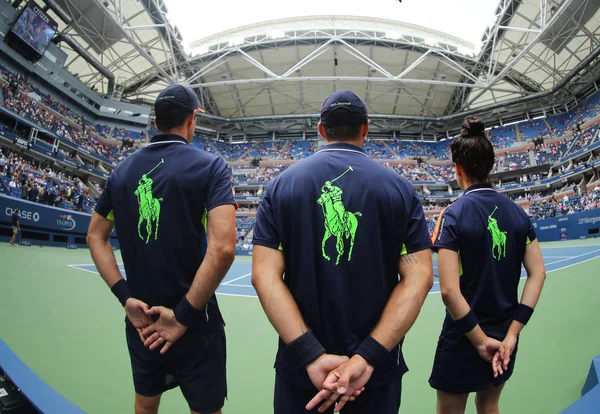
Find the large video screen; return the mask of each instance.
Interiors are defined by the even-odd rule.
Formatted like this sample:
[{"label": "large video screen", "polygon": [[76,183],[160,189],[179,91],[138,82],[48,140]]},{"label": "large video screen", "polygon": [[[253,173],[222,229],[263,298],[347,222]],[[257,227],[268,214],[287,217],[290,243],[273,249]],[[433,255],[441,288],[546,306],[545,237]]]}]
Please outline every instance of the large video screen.
[{"label": "large video screen", "polygon": [[57,24],[50,17],[46,15],[42,9],[32,2],[27,5],[13,26],[12,32],[34,49],[42,56],[57,30]]}]

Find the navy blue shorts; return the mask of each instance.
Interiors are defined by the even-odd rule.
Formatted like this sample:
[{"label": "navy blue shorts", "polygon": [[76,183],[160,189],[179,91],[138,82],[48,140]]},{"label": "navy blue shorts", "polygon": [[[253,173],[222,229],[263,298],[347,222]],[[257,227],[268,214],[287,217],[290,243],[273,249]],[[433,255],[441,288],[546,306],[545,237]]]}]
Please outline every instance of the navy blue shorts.
[{"label": "navy blue shorts", "polygon": [[[518,341],[511,358],[507,370],[501,376],[494,378],[491,364],[480,357],[478,352],[465,335],[459,332],[447,334],[442,333],[439,339],[434,361],[432,372],[429,382],[432,388],[444,392],[461,394],[482,391],[505,383],[513,373],[518,347]],[[501,340],[504,338],[495,338]]]},{"label": "navy blue shorts", "polygon": [[127,321],[126,326],[126,337],[131,360],[135,390],[137,394],[149,397],[159,395],[165,391],[179,386],[191,410],[201,413],[212,413],[221,409],[227,396],[226,373],[226,341],[224,328],[207,330],[199,329],[194,330],[188,329],[184,335],[171,347],[165,355],[160,355],[159,350],[151,351],[145,347],[134,327]]},{"label": "navy blue shorts", "polygon": [[[341,414],[363,414],[367,413],[388,414],[398,414],[401,400],[401,379],[386,385],[368,388],[353,402],[348,402],[342,410]],[[304,407],[318,392],[316,388],[310,389],[305,388],[294,385],[284,379],[278,374],[276,374],[274,400],[274,414],[297,414],[318,413],[318,407],[311,411],[306,411]],[[333,413],[333,406],[324,413],[329,414]]]}]

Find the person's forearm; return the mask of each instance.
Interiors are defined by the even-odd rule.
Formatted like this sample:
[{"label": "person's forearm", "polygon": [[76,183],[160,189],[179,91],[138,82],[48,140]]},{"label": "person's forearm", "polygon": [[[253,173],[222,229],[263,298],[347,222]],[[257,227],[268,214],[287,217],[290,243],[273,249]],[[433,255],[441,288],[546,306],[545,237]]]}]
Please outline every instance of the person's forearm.
[{"label": "person's forearm", "polygon": [[[522,304],[534,309],[539,299],[546,277],[545,272],[541,272],[543,273],[529,275],[526,281],[521,299]],[[515,320],[514,319],[509,328],[507,335],[512,335],[516,336],[520,334],[525,325]]]},{"label": "person's forearm", "polygon": [[111,289],[116,283],[123,278],[117,264],[112,247],[107,240],[93,239],[95,240],[88,240],[88,243],[92,258],[98,271],[103,279]]},{"label": "person's forearm", "polygon": [[430,278],[424,276],[409,283],[401,280],[395,288],[384,310],[380,320],[371,334],[372,337],[389,351],[392,351],[405,336],[414,323],[431,287],[432,277]]},{"label": "person's forearm", "polygon": [[283,341],[287,344],[293,341],[309,330],[305,323],[296,302],[281,276],[269,277],[264,278],[259,275],[254,275],[253,282],[263,308],[269,320]]},{"label": "person's forearm", "polygon": [[[453,320],[457,321],[465,317],[471,310],[468,303],[460,291],[460,290],[452,291],[448,292],[443,292],[442,297],[444,303]],[[473,329],[465,334],[471,343],[475,345],[481,343],[487,336],[480,327],[478,324]]]},{"label": "person's forearm", "polygon": [[206,255],[195,276],[191,286],[186,295],[186,299],[194,308],[199,309],[204,307],[219,285],[228,271],[235,257],[235,252],[219,248],[212,249],[209,245]]}]

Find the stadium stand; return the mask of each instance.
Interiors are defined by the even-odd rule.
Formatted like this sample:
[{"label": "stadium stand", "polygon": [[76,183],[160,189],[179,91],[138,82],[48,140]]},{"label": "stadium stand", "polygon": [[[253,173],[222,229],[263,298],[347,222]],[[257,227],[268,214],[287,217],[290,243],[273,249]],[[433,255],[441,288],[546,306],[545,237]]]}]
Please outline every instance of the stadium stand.
[{"label": "stadium stand", "polygon": [[533,120],[520,123],[518,127],[522,136],[522,139],[530,139],[540,137],[545,135],[549,135],[551,131],[550,131],[548,127],[543,120]]},{"label": "stadium stand", "polygon": [[90,213],[96,201],[88,197],[81,182],[76,181],[62,172],[55,172],[48,163],[41,167],[24,159],[19,155],[4,148],[0,156],[4,161],[0,163],[5,165],[4,172],[0,171],[0,178],[9,189],[9,194],[15,197],[51,206]]},{"label": "stadium stand", "polygon": [[562,199],[558,199],[553,196],[544,199],[536,200],[532,200],[529,210],[529,214],[534,220],[538,220],[567,215],[593,209],[600,208],[600,187],[596,186],[590,193],[580,194],[565,195]]},{"label": "stadium stand", "polygon": [[[536,165],[554,164],[574,154],[578,154],[597,142],[598,126],[594,124],[581,128],[599,114],[599,99],[597,93],[566,114],[551,116],[544,120],[534,120],[489,130],[489,137],[499,154],[494,172],[513,172],[532,167],[530,150]],[[30,84],[24,76],[0,67],[2,74],[2,105],[10,111],[109,161],[119,163],[138,148],[132,142],[146,139],[146,133],[101,123],[93,123]],[[240,163],[260,162],[260,166],[240,165],[233,169],[234,186],[258,186],[259,190],[238,192],[240,198],[261,198],[264,185],[290,166],[276,161],[294,162],[309,156],[317,150],[317,139],[305,140],[298,139],[251,141],[233,143],[196,135],[191,143],[195,146],[223,157],[226,161]],[[38,202],[73,210],[88,212],[93,208],[95,197],[84,191],[80,181],[42,165],[41,161],[25,160],[14,153],[5,151],[7,162],[6,174],[0,184],[15,196],[31,199],[32,188],[36,186]],[[448,182],[454,179],[453,164],[441,162],[450,159],[451,139],[438,142],[427,142],[397,139],[368,139],[364,147],[366,152],[413,183]],[[577,212],[598,207],[598,191],[571,197],[567,200],[556,200],[548,196],[532,197],[518,196],[516,200],[531,202],[530,212],[534,218],[539,219]],[[77,152],[60,145],[55,152],[57,159],[72,160],[94,171],[99,167],[93,159],[78,156]],[[254,222],[252,217],[239,221],[238,248],[246,246]],[[54,142],[52,138],[40,137],[31,148],[46,153],[52,153]],[[525,180],[521,175],[503,180],[503,185],[515,185],[538,181],[539,176],[529,175]],[[448,190],[419,188],[425,197],[429,195],[443,197]],[[518,142],[518,131],[523,141],[544,136],[545,142],[526,145]],[[424,204],[429,213],[440,211],[442,204]],[[254,213],[256,205],[242,205],[239,212]],[[150,137],[158,132],[152,125],[147,132]],[[567,173],[570,169],[563,165],[557,173]],[[0,124],[0,130],[9,130],[12,126]],[[100,194],[101,187],[96,183],[94,193]],[[83,202],[81,207],[77,202],[81,196]]]},{"label": "stadium stand", "polygon": [[514,125],[506,126],[500,128],[494,128],[490,130],[488,135],[490,140],[493,144],[496,149],[508,148],[514,145],[517,138],[516,133],[516,129]]}]

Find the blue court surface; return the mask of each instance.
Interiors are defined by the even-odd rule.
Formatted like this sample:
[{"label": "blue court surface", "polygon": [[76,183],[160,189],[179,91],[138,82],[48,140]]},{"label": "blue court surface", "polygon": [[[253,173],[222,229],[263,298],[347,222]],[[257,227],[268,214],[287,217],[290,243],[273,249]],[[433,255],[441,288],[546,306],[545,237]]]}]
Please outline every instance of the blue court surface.
[{"label": "blue court surface", "polygon": [[[544,259],[547,273],[563,269],[600,257],[600,245],[581,246],[543,247],[542,252]],[[232,265],[228,273],[217,290],[217,294],[233,296],[250,297],[257,297],[256,293],[251,284],[251,263],[235,261]],[[92,264],[79,264],[68,266],[88,272],[97,274],[96,267]],[[439,293],[439,283],[435,276],[434,285],[429,293]],[[437,261],[434,255],[434,273],[437,273]],[[119,265],[121,272],[125,275],[123,264]],[[524,269],[522,271],[522,278],[526,278],[526,273]]]}]

